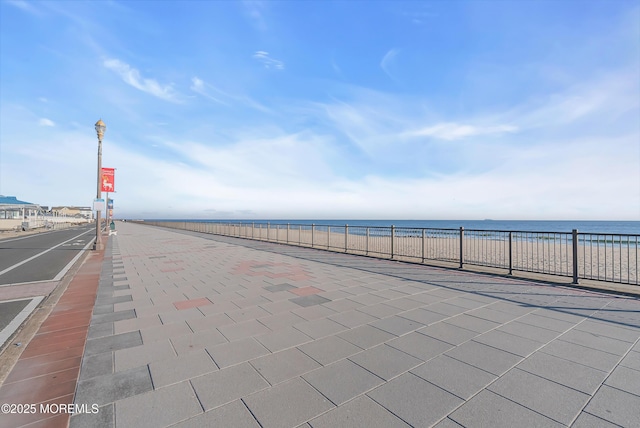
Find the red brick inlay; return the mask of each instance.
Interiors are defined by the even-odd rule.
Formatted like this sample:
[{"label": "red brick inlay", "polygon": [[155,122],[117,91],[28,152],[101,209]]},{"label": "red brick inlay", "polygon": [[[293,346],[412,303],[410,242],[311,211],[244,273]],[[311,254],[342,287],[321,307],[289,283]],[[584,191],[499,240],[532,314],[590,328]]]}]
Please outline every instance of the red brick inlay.
[{"label": "red brick inlay", "polygon": [[70,414],[49,414],[40,412],[40,404],[72,404],[89,325],[97,291],[104,252],[93,252],[88,257],[69,285],[48,317],[41,325],[38,331],[28,344],[10,373],[0,388],[0,403],[34,405],[37,411],[33,413],[11,414],[2,414],[0,426],[22,427],[30,423],[29,427],[68,427]]},{"label": "red brick inlay", "polygon": [[212,302],[206,298],[195,299],[175,302],[173,303],[177,310],[182,310],[197,307],[204,306],[213,304]]},{"label": "red brick inlay", "polygon": [[305,287],[294,289],[288,290],[291,292],[299,296],[304,296],[316,294],[317,294],[324,291],[311,286],[307,286],[309,287]]},{"label": "red brick inlay", "polygon": [[264,276],[275,279],[278,278],[285,278],[294,281],[301,281],[310,279],[313,277],[300,265],[295,265],[287,263],[277,263],[251,260],[242,262],[235,266],[231,273],[237,275],[260,276]]}]

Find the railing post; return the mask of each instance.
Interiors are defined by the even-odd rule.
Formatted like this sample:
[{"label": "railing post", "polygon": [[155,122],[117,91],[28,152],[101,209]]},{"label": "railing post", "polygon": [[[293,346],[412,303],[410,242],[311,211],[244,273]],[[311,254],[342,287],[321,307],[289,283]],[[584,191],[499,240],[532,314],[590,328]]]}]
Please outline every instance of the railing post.
[{"label": "railing post", "polygon": [[348,224],[345,224],[345,254],[348,250]]},{"label": "railing post", "polygon": [[365,255],[368,255],[369,251],[369,227],[367,227],[366,230],[366,244]]},{"label": "railing post", "polygon": [[394,244],[395,226],[393,225],[391,225],[391,259],[393,259],[394,255]]},{"label": "railing post", "polygon": [[267,222],[267,241],[269,241],[270,237],[270,222]]},{"label": "railing post", "polygon": [[251,237],[253,240],[254,238],[254,232],[255,222],[252,222]]},{"label": "railing post", "polygon": [[287,222],[286,238],[286,242],[288,245],[289,241],[289,234],[290,224],[288,223]]},{"label": "railing post", "polygon": [[422,246],[421,253],[422,263],[426,262],[425,261],[425,229],[422,229]]},{"label": "railing post", "polygon": [[330,226],[327,226],[327,240],[328,238],[327,246],[328,251],[330,248]]},{"label": "railing post", "polygon": [[301,225],[299,225],[298,230],[299,228],[298,233],[298,246],[301,246]]},{"label": "railing post", "polygon": [[513,266],[513,262],[512,243],[512,232],[510,231],[508,236],[509,256],[509,275],[512,275]]},{"label": "railing post", "polygon": [[572,235],[572,243],[573,265],[573,284],[579,284],[578,273],[578,230],[573,228]]},{"label": "railing post", "polygon": [[312,224],[311,231],[311,246],[313,249],[314,245],[314,236],[315,224]]},{"label": "railing post", "polygon": [[461,226],[460,229],[460,264],[459,266],[461,270],[463,268],[464,258],[464,254],[463,250],[464,246],[463,244],[464,238],[464,227]]}]

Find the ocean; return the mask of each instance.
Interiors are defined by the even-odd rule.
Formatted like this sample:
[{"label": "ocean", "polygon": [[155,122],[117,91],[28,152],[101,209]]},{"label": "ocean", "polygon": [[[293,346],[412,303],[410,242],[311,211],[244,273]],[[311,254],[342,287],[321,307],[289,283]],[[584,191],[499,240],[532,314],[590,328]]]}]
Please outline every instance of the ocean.
[{"label": "ocean", "polygon": [[640,235],[640,221],[576,221],[568,220],[556,221],[544,220],[536,221],[514,220],[353,220],[294,220],[271,219],[241,220],[232,219],[224,220],[165,220],[172,221],[238,223],[250,224],[255,223],[286,224],[297,225],[342,226],[346,224],[352,226],[389,227],[393,225],[397,227],[420,228],[455,229],[462,227],[466,229],[483,230],[519,231],[538,232],[571,232],[574,228],[583,233],[626,234]]}]

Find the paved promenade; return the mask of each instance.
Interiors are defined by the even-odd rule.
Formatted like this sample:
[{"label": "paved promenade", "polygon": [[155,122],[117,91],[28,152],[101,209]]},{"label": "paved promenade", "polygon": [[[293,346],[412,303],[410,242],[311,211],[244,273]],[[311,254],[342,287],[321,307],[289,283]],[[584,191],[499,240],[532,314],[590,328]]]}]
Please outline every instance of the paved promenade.
[{"label": "paved promenade", "polygon": [[117,223],[118,234],[108,239],[74,401],[84,406],[87,413],[71,416],[70,427],[346,427],[593,427],[640,427],[640,299],[531,282],[232,238],[161,229],[129,223]]}]

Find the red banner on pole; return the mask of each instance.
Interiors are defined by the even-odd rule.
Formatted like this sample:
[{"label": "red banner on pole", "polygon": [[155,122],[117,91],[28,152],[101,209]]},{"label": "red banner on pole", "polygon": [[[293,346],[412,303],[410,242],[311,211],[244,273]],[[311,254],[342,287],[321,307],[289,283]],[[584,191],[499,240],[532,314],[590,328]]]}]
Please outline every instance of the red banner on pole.
[{"label": "red banner on pole", "polygon": [[102,168],[101,190],[104,192],[115,192],[115,181],[114,183],[115,169],[113,168]]}]

